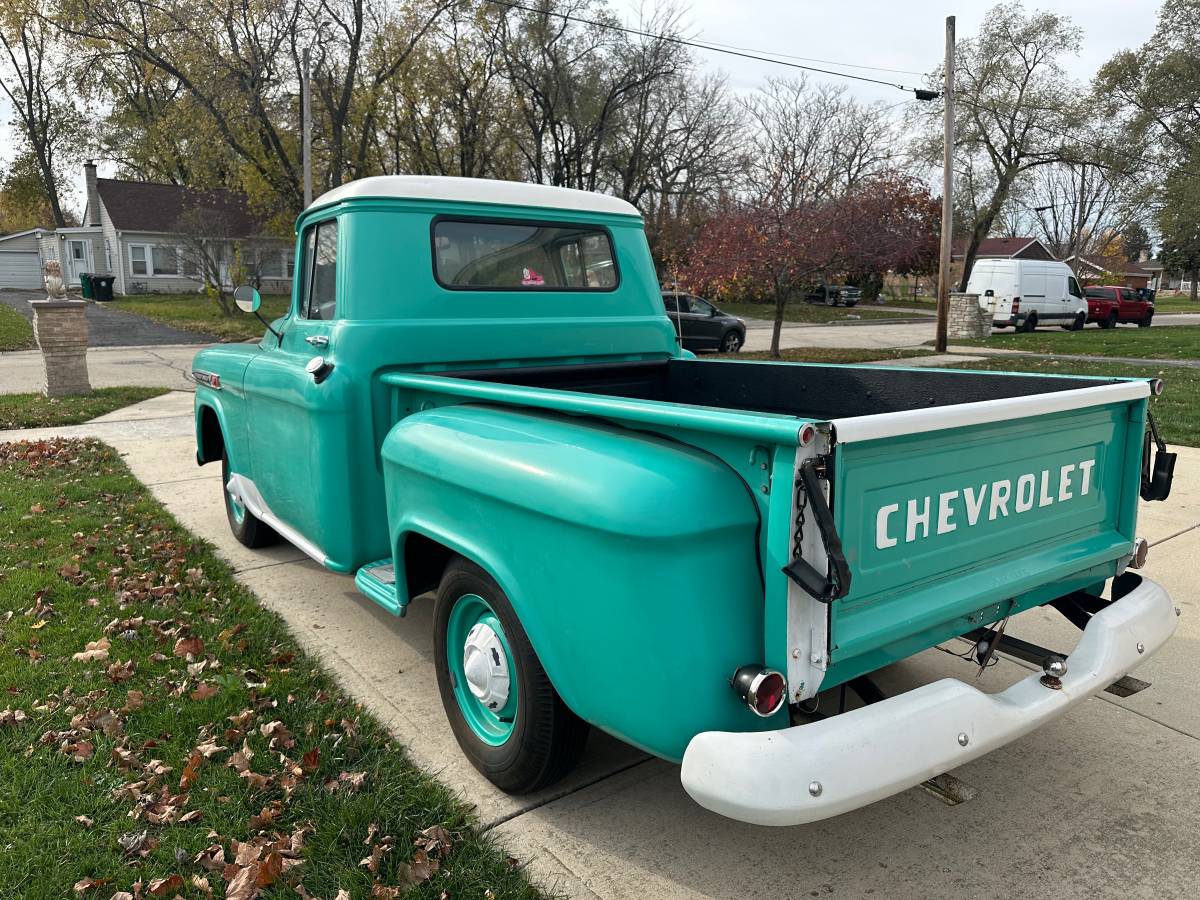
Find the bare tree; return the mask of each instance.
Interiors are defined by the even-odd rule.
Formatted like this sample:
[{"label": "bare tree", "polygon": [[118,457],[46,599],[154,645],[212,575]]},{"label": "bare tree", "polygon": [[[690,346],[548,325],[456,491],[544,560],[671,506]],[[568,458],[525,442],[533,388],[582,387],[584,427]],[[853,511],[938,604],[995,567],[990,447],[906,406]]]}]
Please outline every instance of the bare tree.
[{"label": "bare tree", "polygon": [[179,252],[182,271],[186,277],[194,278],[202,283],[205,294],[209,296],[225,316],[233,316],[234,306],[227,286],[235,277],[234,267],[242,267],[239,230],[227,212],[219,208],[197,205],[185,211],[176,222],[173,229],[179,236]]},{"label": "bare tree", "polygon": [[[1059,59],[1065,54],[1078,52],[1082,32],[1064,16],[1041,12],[1026,16],[1019,0],[990,9],[978,37],[961,41],[956,50],[956,153],[966,154],[971,161],[978,206],[966,229],[966,245],[960,290],[964,290],[980,243],[989,234],[1015,185],[1029,172],[1038,167],[1066,161],[1083,161],[1091,157],[1071,137],[1085,114],[1081,89],[1070,80]],[[923,117],[929,132],[923,146],[940,157],[942,111],[924,103],[916,115]],[[933,78],[940,83],[940,71]]]}]

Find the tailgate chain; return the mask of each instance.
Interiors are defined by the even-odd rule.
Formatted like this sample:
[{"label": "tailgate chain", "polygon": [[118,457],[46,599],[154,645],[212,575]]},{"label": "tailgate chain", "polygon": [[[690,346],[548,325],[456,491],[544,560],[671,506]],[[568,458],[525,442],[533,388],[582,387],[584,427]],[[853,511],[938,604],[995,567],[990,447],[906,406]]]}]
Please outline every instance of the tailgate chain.
[{"label": "tailgate chain", "polygon": [[[796,513],[792,561],[781,571],[819,602],[828,603],[847,595],[850,588],[851,575],[821,483],[822,476],[829,473],[827,463],[822,459],[808,459],[798,467],[796,487]],[[826,572],[820,573],[803,556],[802,540],[807,511],[810,507],[826,554]]]}]

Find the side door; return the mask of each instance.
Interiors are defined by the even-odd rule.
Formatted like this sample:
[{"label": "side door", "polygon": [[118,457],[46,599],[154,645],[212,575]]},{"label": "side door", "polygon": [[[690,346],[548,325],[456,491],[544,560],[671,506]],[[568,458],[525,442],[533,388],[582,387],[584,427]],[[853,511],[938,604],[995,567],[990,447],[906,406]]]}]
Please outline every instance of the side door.
[{"label": "side door", "polygon": [[265,336],[260,354],[250,363],[245,378],[248,411],[251,469],[255,487],[271,515],[309,544],[297,542],[295,535],[284,535],[311,555],[321,557],[319,536],[322,530],[319,517],[324,473],[320,457],[320,424],[331,394],[305,367],[318,355],[332,363],[336,349],[332,341],[339,300],[339,231],[336,217],[306,226],[302,235],[300,276],[293,287],[293,302],[288,317],[276,327],[283,337]]},{"label": "side door", "polygon": [[705,349],[715,349],[719,347],[723,327],[717,318],[716,309],[707,301],[700,298],[689,296],[687,300],[690,310],[690,322],[698,344]]},{"label": "side door", "polygon": [[1142,305],[1135,291],[1129,288],[1121,288],[1117,290],[1119,298],[1119,316],[1122,321],[1135,321],[1143,317]]},{"label": "side door", "polygon": [[1038,320],[1044,321],[1054,316],[1047,310],[1046,293],[1046,276],[1040,271],[1029,268],[1023,268],[1020,273],[1020,311],[1026,318],[1031,313],[1036,312]]}]

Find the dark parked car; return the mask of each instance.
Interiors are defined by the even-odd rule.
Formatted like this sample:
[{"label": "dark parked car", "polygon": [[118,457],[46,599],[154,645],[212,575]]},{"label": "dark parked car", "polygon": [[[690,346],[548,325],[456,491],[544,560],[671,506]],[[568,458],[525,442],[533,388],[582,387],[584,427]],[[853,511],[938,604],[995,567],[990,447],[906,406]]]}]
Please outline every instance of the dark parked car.
[{"label": "dark parked car", "polygon": [[695,351],[737,352],[745,342],[746,323],[741,319],[724,313],[709,301],[682,292],[662,291],[662,297],[667,315],[675,325],[684,349]]},{"label": "dark parked car", "polygon": [[1085,296],[1088,306],[1088,322],[1096,322],[1103,328],[1113,328],[1119,323],[1132,323],[1142,327],[1147,327],[1151,324],[1154,312],[1154,305],[1142,298],[1138,289],[1116,286],[1094,286],[1085,288]]},{"label": "dark parked car", "polygon": [[806,293],[806,300],[810,303],[819,303],[831,306],[843,305],[847,307],[853,307],[858,303],[861,297],[861,290],[855,286],[834,284],[830,285],[818,284],[809,289]]}]

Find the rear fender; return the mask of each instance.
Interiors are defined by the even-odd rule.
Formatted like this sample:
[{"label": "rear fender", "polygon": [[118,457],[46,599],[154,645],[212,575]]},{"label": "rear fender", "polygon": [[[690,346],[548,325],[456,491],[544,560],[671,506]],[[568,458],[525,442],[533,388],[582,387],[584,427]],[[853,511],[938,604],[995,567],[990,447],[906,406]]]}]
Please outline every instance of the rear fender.
[{"label": "rear fender", "polygon": [[763,661],[764,603],[757,556],[758,510],[746,484],[724,462],[691,446],[591,419],[495,407],[460,405],[412,414],[390,430],[382,449],[390,534],[398,567],[403,567],[403,543],[413,532],[434,539],[483,567],[504,589],[553,684],[570,708],[596,726],[660,756],[678,760],[693,734],[712,729],[741,731],[780,726],[779,717],[759,719],[736,697],[728,682],[737,666]]}]

